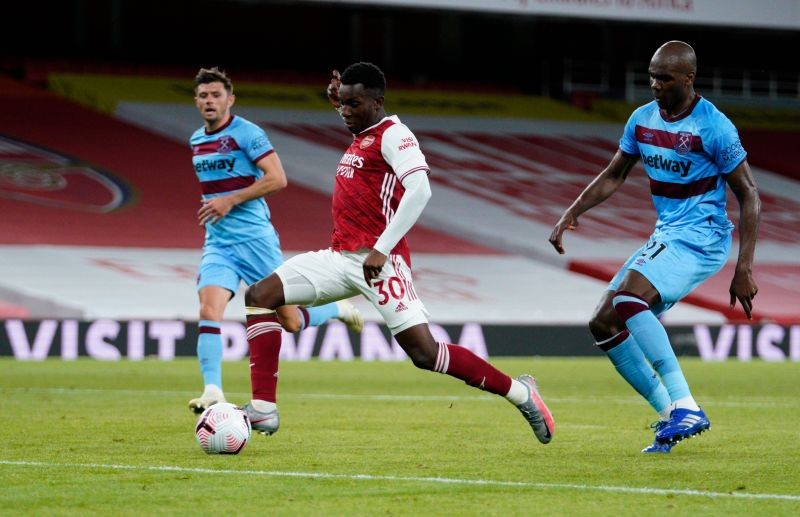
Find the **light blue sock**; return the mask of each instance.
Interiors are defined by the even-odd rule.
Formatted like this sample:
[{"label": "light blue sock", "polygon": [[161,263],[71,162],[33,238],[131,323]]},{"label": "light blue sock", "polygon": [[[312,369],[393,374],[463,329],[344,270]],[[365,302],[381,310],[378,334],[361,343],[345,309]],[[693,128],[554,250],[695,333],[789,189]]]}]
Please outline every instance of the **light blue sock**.
[{"label": "light blue sock", "polygon": [[692,396],[666,332],[662,324],[650,310],[645,310],[627,319],[626,325],[644,355],[659,375],[672,401]]},{"label": "light blue sock", "polygon": [[606,352],[613,365],[620,374],[636,391],[646,399],[656,412],[661,412],[670,405],[671,401],[667,390],[658,377],[656,373],[650,365],[633,337],[629,335],[626,339]]},{"label": "light blue sock", "polygon": [[198,325],[199,329],[197,348],[197,355],[200,365],[200,370],[204,381],[204,385],[213,384],[222,389],[222,383],[221,379],[222,373],[222,342],[220,332],[221,323],[208,320],[201,320]]},{"label": "light blue sock", "polygon": [[339,316],[339,307],[335,302],[320,306],[310,307],[306,307],[309,317],[309,321],[308,326],[318,326],[324,323],[330,319],[335,318]]}]

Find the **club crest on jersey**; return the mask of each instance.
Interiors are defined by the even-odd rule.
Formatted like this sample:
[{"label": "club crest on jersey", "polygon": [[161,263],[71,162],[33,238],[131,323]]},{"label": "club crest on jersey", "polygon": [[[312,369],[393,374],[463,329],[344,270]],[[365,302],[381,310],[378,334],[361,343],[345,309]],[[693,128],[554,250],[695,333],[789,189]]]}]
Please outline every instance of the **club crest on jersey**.
[{"label": "club crest on jersey", "polygon": [[375,136],[373,135],[366,135],[362,140],[359,145],[360,149],[365,149],[369,147],[373,144],[375,140]]},{"label": "club crest on jersey", "polygon": [[692,147],[693,140],[693,136],[691,132],[683,131],[679,131],[677,135],[676,145],[675,143],[674,150],[679,154],[687,154],[691,151]]},{"label": "club crest on jersey", "polygon": [[221,137],[218,141],[217,152],[221,154],[226,154],[231,152],[233,148],[233,140],[231,136],[226,135]]}]

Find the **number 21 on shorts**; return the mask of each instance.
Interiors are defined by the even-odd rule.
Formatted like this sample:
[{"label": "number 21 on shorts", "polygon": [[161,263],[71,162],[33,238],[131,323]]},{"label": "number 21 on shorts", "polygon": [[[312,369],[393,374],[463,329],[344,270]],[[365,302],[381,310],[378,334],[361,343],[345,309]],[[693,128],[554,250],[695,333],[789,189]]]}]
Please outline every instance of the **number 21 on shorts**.
[{"label": "number 21 on shorts", "polygon": [[656,258],[667,246],[666,244],[662,243],[653,240],[647,244],[640,256],[647,256],[647,260],[652,260]]}]

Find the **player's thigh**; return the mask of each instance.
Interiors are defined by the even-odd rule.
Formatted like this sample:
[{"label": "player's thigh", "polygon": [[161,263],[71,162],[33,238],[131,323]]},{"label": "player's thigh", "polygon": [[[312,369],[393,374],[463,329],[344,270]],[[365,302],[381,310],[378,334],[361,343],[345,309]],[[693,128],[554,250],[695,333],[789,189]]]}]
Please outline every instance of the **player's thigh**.
[{"label": "player's thigh", "polygon": [[285,303],[295,305],[319,305],[351,297],[359,293],[348,281],[341,255],[337,252],[327,249],[313,252],[309,252],[294,256],[276,269],[275,273],[280,279],[283,285]]},{"label": "player's thigh", "polygon": [[221,321],[228,303],[233,296],[232,292],[226,288],[215,285],[206,285],[198,290],[200,306],[200,318],[206,320]]},{"label": "player's thigh", "polygon": [[346,273],[349,281],[380,313],[391,332],[395,335],[414,326],[428,322],[428,314],[424,305],[417,295],[413,283],[411,270],[400,255],[390,255],[380,275],[369,286],[364,279],[363,262],[368,254],[368,250],[356,252],[343,252],[342,256],[346,263]]}]

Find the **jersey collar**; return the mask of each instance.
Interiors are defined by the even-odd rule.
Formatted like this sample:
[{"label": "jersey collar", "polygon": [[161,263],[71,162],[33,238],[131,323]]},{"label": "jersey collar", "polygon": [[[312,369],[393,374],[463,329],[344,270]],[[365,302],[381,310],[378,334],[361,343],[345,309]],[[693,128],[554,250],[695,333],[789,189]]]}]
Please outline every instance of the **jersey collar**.
[{"label": "jersey collar", "polygon": [[205,130],[205,135],[213,135],[218,133],[222,131],[231,125],[235,117],[232,113],[228,121],[220,127],[215,130],[210,132],[206,129]]}]

